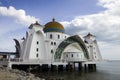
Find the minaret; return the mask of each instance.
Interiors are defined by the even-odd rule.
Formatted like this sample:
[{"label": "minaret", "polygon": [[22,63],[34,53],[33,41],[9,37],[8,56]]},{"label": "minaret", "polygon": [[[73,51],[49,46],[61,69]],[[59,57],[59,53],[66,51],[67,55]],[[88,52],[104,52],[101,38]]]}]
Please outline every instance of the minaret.
[{"label": "minaret", "polygon": [[90,33],[89,33],[84,37],[84,41],[86,44],[87,48],[89,52],[89,54],[90,60],[94,60],[97,61],[102,60],[101,54],[97,43],[96,36],[95,36]]},{"label": "minaret", "polygon": [[24,47],[22,51],[24,52],[22,52],[23,56],[22,55],[23,60],[39,60],[37,59],[42,60],[46,59],[47,53],[46,55],[45,42],[44,37],[43,26],[41,25],[36,21],[36,23],[35,24],[31,24],[29,28],[29,30],[26,35],[27,35],[25,43],[23,46]]}]

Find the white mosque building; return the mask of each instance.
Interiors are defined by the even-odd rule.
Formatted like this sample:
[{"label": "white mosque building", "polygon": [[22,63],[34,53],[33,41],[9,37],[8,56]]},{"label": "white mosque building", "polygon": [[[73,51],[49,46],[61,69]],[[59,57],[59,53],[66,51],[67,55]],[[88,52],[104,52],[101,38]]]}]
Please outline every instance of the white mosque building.
[{"label": "white mosque building", "polygon": [[63,25],[53,19],[52,21],[47,23],[44,25],[42,25],[37,22],[35,24],[31,24],[29,27],[29,31],[27,32],[26,33],[26,37],[24,37],[19,41],[16,39],[14,39],[16,43],[16,50],[18,54],[17,58],[21,59],[24,62],[34,62],[34,63],[38,61],[42,63],[52,63],[54,64],[56,62],[78,62],[97,61],[101,61],[102,59],[97,42],[96,37],[90,33],[89,33],[85,36],[82,39],[80,35],[75,35],[71,36],[65,33],[65,29],[64,29]]}]

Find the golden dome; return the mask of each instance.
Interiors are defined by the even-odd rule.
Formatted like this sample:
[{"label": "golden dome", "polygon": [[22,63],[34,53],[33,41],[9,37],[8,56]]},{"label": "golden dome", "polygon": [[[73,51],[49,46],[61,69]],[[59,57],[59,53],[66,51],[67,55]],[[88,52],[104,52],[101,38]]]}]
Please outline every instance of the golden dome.
[{"label": "golden dome", "polygon": [[47,22],[49,23],[45,24],[44,32],[60,32],[64,33],[64,27],[62,26],[63,25],[55,21],[54,17],[52,21],[53,22]]}]

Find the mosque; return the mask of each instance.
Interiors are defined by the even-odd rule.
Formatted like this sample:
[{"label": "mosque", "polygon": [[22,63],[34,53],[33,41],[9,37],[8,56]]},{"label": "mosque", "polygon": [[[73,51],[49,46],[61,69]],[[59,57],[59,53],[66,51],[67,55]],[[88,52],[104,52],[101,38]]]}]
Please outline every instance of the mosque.
[{"label": "mosque", "polygon": [[99,48],[97,42],[96,37],[90,33],[89,32],[86,36],[82,37],[79,35],[73,35],[71,36],[65,33],[65,30],[62,24],[61,24],[54,19],[52,19],[52,21],[47,23],[44,25],[42,25],[37,22],[29,26],[29,30],[30,31],[26,32],[26,37],[24,37],[20,40],[14,39],[14,40],[16,44],[16,51],[17,55],[16,56],[16,60],[18,57],[19,61],[17,62],[12,62],[11,60],[10,66],[12,66],[12,64],[46,64],[59,65],[70,63],[72,63],[79,62],[77,63],[93,62],[101,61],[102,59]]},{"label": "mosque", "polygon": [[18,54],[18,58],[22,59],[23,61],[38,60],[45,61],[49,62],[49,63],[58,61],[67,62],[74,62],[88,61],[98,61],[102,59],[97,43],[95,36],[90,33],[83,37],[85,39],[83,40],[79,35],[75,35],[71,36],[67,34],[65,34],[65,30],[62,24],[61,24],[53,19],[52,21],[45,24],[45,26],[41,25],[37,22],[35,24],[31,24],[29,27],[29,31],[25,33],[27,34],[26,35],[25,39],[24,36],[21,41],[19,41],[16,39],[14,39],[16,43],[16,49]]}]

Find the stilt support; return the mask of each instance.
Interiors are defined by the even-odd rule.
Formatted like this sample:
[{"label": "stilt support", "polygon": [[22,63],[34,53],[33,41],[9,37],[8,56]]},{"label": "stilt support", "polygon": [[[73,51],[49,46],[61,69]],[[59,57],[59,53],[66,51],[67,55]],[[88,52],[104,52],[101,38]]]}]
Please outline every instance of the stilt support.
[{"label": "stilt support", "polygon": [[79,62],[78,65],[78,70],[81,71],[82,71],[82,63]]},{"label": "stilt support", "polygon": [[63,71],[64,69],[63,70],[63,65],[58,65],[58,71]]},{"label": "stilt support", "polygon": [[66,64],[66,71],[72,71],[72,66],[69,62],[67,66]]},{"label": "stilt support", "polygon": [[49,64],[44,64],[41,66],[43,72],[44,71],[48,71],[49,70],[48,65]]}]

